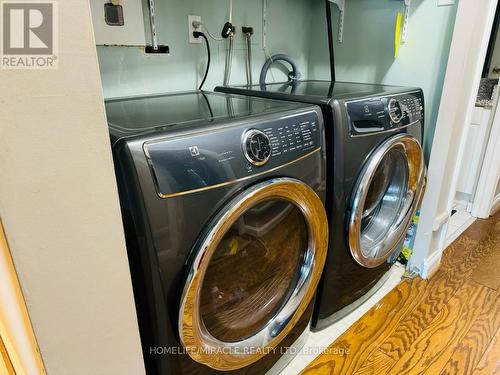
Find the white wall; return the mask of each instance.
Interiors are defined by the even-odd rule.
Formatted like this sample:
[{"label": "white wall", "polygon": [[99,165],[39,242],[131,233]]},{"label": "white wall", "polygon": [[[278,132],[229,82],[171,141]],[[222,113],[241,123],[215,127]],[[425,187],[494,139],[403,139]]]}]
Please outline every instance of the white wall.
[{"label": "white wall", "polygon": [[490,117],[493,111],[489,108],[474,107],[469,131],[464,149],[463,160],[460,171],[457,186],[457,193],[454,199],[467,204],[471,203],[473,199],[475,190],[481,169],[482,162],[488,141],[489,133],[491,126],[491,122]]},{"label": "white wall", "polygon": [[475,194],[475,198],[472,207],[472,215],[481,218],[488,218],[492,212],[496,211],[500,204],[500,198],[498,192],[500,173],[500,154],[498,151],[500,147],[500,106],[497,105],[493,111],[491,128],[484,155]]},{"label": "white wall", "polygon": [[[346,0],[343,41],[342,45],[337,41],[339,14],[337,6],[332,5],[335,38],[334,47],[337,79],[341,81],[376,83],[405,86],[415,86],[423,88],[425,99],[425,147],[426,157],[430,153],[446,68],[458,1],[454,5],[437,7],[437,0],[412,0],[406,44],[400,45],[398,58],[394,58],[394,31],[397,13],[404,11],[404,2],[400,0]],[[309,77],[329,79],[328,50],[318,46],[323,46],[325,38],[324,4],[315,2],[312,6],[317,16],[312,18],[315,22],[312,26],[311,38],[312,42],[309,54]]]},{"label": "white wall", "polygon": [[131,286],[105,117],[88,1],[59,0],[59,70],[0,70],[0,214],[47,372],[52,375],[139,374],[144,372]]},{"label": "white wall", "polygon": [[[187,15],[198,15],[202,17],[202,21],[212,34],[219,37],[223,24],[227,21],[229,0],[164,0],[156,2],[157,35],[160,44],[167,44],[170,48],[170,55],[146,55],[140,47],[98,46],[99,62],[105,98],[131,95],[191,90],[198,88],[205,71],[207,54],[205,44],[189,44]],[[311,44],[315,43],[309,32],[312,14],[311,3],[323,3],[323,0],[267,0],[267,49],[269,54],[284,53],[295,59],[303,78],[307,77],[308,58],[307,53]],[[267,58],[263,50],[262,24],[263,0],[233,0],[233,24],[237,27],[230,84],[245,84],[245,46],[241,26],[254,26],[254,34],[252,38],[253,82],[258,83],[260,71]],[[212,55],[211,67],[204,89],[211,90],[218,85],[222,85],[225,59],[228,41],[218,42],[209,38]],[[287,77],[276,69],[273,76],[269,73],[268,78],[271,82],[273,77],[279,82],[286,81]],[[321,48],[328,48],[325,43]]]},{"label": "white wall", "polygon": [[410,260],[410,268],[424,277],[429,277],[439,265],[445,243],[445,236],[458,181],[459,173],[478,89],[497,2],[493,0],[478,2],[474,0],[461,0],[458,4],[458,8],[441,100],[429,165],[427,190],[422,203],[420,220],[417,232],[414,252]]}]

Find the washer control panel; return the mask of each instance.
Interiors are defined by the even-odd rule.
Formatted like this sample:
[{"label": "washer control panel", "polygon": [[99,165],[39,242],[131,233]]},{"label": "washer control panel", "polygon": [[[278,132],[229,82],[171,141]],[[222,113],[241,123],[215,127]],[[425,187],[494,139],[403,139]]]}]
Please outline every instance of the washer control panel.
[{"label": "washer control panel", "polygon": [[388,97],[377,97],[354,101],[346,103],[347,114],[349,119],[350,128],[350,132],[352,136],[362,135],[368,133],[375,133],[407,126],[424,120],[424,108],[423,95],[421,91],[412,92]]},{"label": "washer control panel", "polygon": [[264,130],[271,142],[272,150],[272,156],[278,157],[296,154],[299,155],[304,151],[308,151],[315,148],[319,147],[319,125],[317,119],[313,120],[309,119],[303,119],[299,121],[287,122],[283,123],[276,127],[269,127]]},{"label": "washer control panel", "polygon": [[298,112],[290,112],[237,123],[220,125],[186,134],[172,134],[167,138],[148,141],[142,145],[152,172],[158,195],[163,198],[184,194],[184,193],[221,185],[279,168],[321,149],[323,121],[320,109],[315,107]]}]

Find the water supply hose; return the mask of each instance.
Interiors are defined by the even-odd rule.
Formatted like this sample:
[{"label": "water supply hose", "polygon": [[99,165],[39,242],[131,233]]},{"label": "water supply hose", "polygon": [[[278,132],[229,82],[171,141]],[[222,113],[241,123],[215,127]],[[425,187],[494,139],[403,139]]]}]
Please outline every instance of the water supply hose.
[{"label": "water supply hose", "polygon": [[298,80],[300,75],[295,62],[291,57],[285,54],[275,54],[268,59],[263,66],[261,71],[260,78],[259,82],[261,86],[261,88],[265,88],[267,74],[272,64],[277,61],[283,61],[289,63],[292,69],[288,75],[288,81],[293,82]]},{"label": "water supply hose", "polygon": [[249,27],[243,27],[242,30],[245,36],[246,42],[246,71],[247,85],[250,86],[253,84],[252,71],[252,65],[251,63],[252,59],[251,38],[253,34],[253,28]]},{"label": "water supply hose", "polygon": [[228,38],[229,38],[228,50],[227,51],[225,64],[224,77],[223,85],[228,87],[229,83],[231,74],[231,70],[233,54],[233,42],[234,36],[232,32]]}]

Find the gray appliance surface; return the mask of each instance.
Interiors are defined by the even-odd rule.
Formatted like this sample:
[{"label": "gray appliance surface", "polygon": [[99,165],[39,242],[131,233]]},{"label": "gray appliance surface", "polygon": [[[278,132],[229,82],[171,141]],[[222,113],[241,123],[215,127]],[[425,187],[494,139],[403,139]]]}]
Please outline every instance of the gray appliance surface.
[{"label": "gray appliance surface", "polygon": [[[214,374],[219,372],[197,362],[184,352],[179,338],[178,325],[181,296],[196,249],[196,243],[207,230],[207,226],[229,202],[247,189],[259,183],[277,178],[294,178],[310,186],[323,201],[325,196],[326,158],[323,148],[324,134],[321,110],[316,106],[197,91],[197,92],[116,99],[106,102],[106,107],[127,243],[127,247],[147,372],[153,374]],[[296,326],[275,351],[248,367],[227,373],[261,374],[271,369],[280,358],[284,348],[293,344],[308,329],[314,308],[312,302]],[[271,141],[270,159],[265,165],[257,166],[249,162],[242,150],[242,137],[248,129],[258,129],[267,135]],[[256,219],[246,223],[248,234],[261,232],[264,226],[275,219],[277,214],[265,206],[262,213],[255,212]],[[293,130],[293,138],[282,140],[279,135],[284,128]],[[164,348],[175,348],[167,355]]]},{"label": "gray appliance surface", "polygon": [[302,107],[294,103],[285,103],[281,101],[265,100],[201,91],[194,92],[171,93],[112,99],[106,101],[106,110],[109,127],[113,143],[120,139],[175,128],[192,128],[208,126],[212,123],[219,123],[266,114],[268,115]]},{"label": "gray appliance surface", "polygon": [[272,83],[224,87],[217,87],[214,91],[224,92],[228,92],[245,95],[251,95],[255,97],[261,97],[307,103],[311,103],[321,105],[331,104],[335,101],[367,99],[388,96],[401,93],[402,91],[409,91],[420,90],[417,88],[404,87],[397,86],[348,82],[335,82],[316,80],[299,81],[279,83]]},{"label": "gray appliance surface", "polygon": [[[312,323],[313,330],[319,330],[337,321],[357,307],[361,301],[377,290],[377,284],[389,269],[391,265],[387,263],[374,268],[366,268],[356,262],[350,251],[348,235],[348,225],[356,183],[364,167],[376,149],[386,140],[398,134],[410,134],[422,144],[424,127],[424,98],[422,90],[418,88],[359,83],[319,81],[302,81],[249,86],[217,87],[215,91],[249,96],[320,105],[325,123],[327,162],[327,183],[326,208],[330,223],[329,252],[322,281],[320,285]],[[396,126],[389,118],[388,103],[392,98],[404,104],[405,116]]]}]

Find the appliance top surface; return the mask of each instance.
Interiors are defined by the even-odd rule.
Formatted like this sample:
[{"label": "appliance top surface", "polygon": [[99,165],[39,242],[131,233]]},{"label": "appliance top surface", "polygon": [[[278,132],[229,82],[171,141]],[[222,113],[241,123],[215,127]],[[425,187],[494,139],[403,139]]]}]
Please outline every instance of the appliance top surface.
[{"label": "appliance top surface", "polygon": [[[230,91],[236,93],[258,92],[261,96],[264,92],[268,92],[270,98],[292,99],[292,97],[300,97],[301,101],[317,104],[328,104],[335,100],[352,100],[372,97],[392,95],[400,93],[418,90],[417,88],[359,83],[345,82],[337,82],[313,80],[305,80],[292,83],[273,83],[261,85],[231,87]],[[224,91],[224,88],[219,89]]]},{"label": "appliance top surface", "polygon": [[131,97],[107,100],[105,104],[108,122],[111,135],[116,138],[128,137],[154,131],[161,131],[174,126],[184,126],[201,123],[209,123],[258,115],[269,114],[302,108],[305,106],[292,103],[226,94],[198,91],[189,92]]}]

